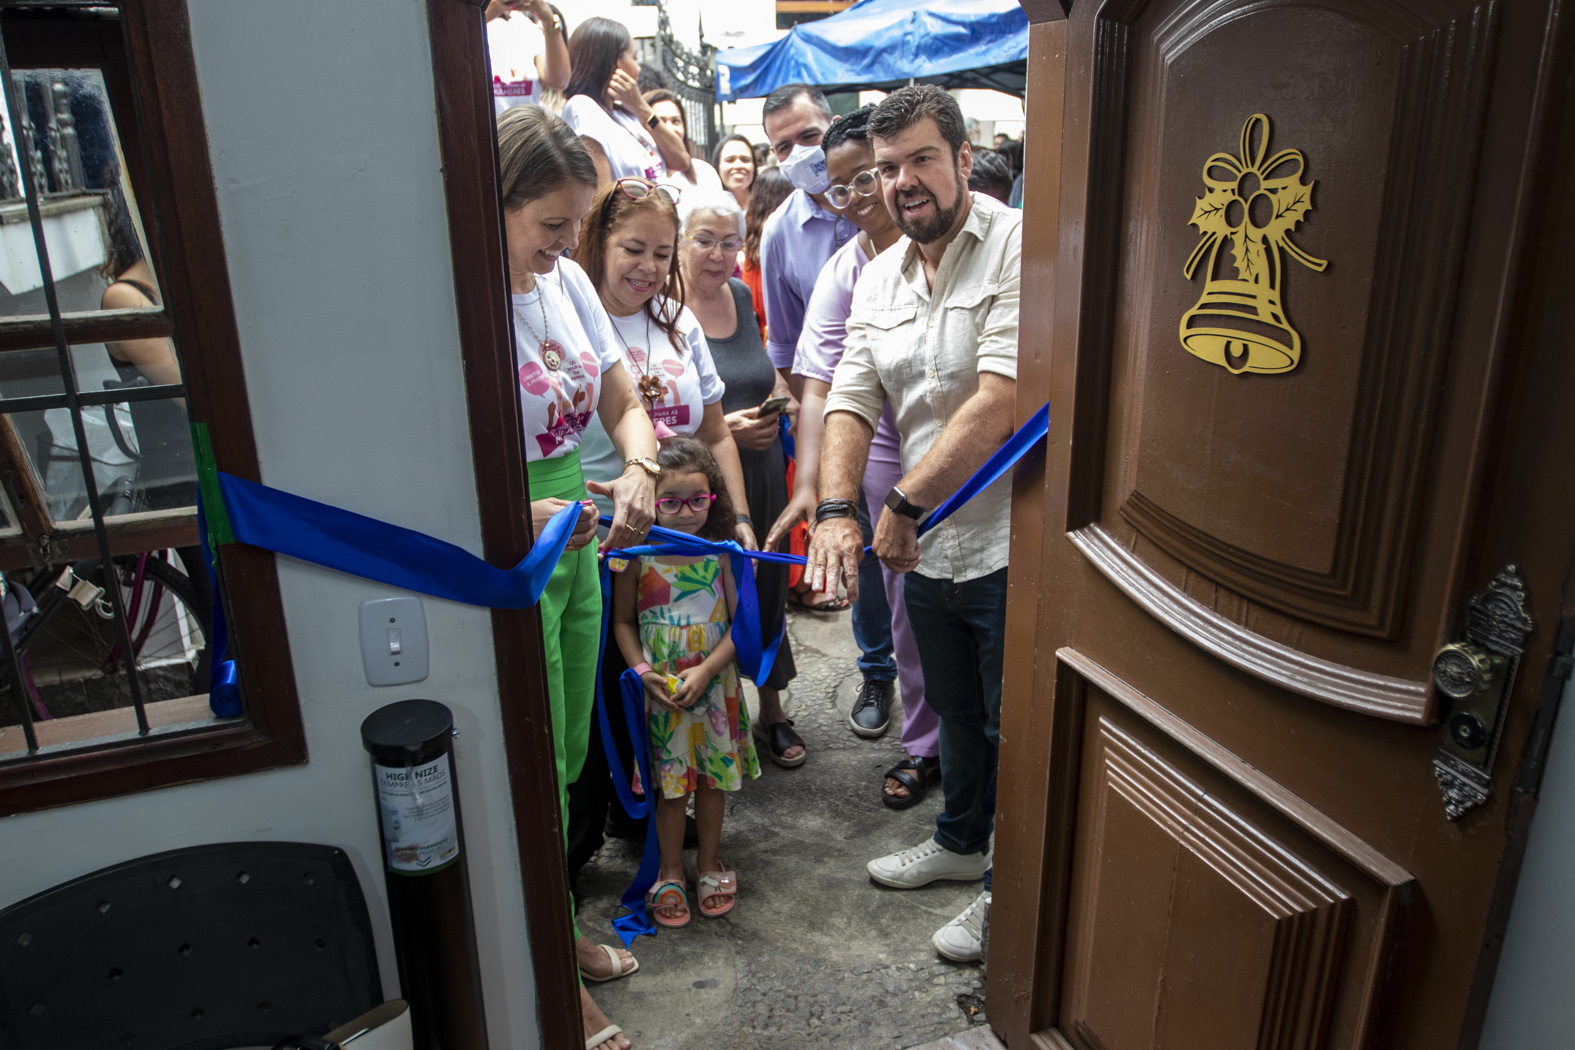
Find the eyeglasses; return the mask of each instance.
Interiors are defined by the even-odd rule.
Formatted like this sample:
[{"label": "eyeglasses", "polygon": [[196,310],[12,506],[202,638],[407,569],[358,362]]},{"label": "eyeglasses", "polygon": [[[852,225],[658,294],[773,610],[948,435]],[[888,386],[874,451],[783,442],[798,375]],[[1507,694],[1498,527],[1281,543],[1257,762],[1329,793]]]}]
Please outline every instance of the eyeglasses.
[{"label": "eyeglasses", "polygon": [[677,205],[680,198],[680,192],[678,188],[666,185],[660,185],[645,179],[634,177],[625,177],[617,180],[615,185],[626,197],[637,200],[646,198],[654,193],[670,203]]},{"label": "eyeglasses", "polygon": [[686,507],[691,511],[697,513],[708,510],[717,497],[717,493],[701,493],[686,499],[669,496],[656,499],[656,506],[659,512],[669,515],[677,514],[681,508]]},{"label": "eyeglasses", "polygon": [[859,196],[870,196],[875,192],[879,179],[878,169],[872,168],[857,173],[848,185],[833,185],[826,191],[829,202],[839,209],[847,207],[852,201],[855,194]]},{"label": "eyeglasses", "polygon": [[735,237],[719,241],[705,234],[691,234],[684,237],[702,252],[708,252],[718,245],[726,252],[735,253],[744,247],[744,240]]}]

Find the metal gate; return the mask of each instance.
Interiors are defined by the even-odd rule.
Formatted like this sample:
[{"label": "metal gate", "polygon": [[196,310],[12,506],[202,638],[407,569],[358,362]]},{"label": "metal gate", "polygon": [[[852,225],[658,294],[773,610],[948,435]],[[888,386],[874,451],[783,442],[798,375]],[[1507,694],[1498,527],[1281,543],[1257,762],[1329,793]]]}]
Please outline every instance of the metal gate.
[{"label": "metal gate", "polygon": [[673,36],[666,5],[658,0],[658,26],[657,47],[659,63],[672,82],[672,90],[681,98],[690,138],[695,146],[697,158],[708,160],[717,140],[717,106],[714,87],[715,56],[718,49],[704,41],[702,25],[699,54],[690,49]]}]

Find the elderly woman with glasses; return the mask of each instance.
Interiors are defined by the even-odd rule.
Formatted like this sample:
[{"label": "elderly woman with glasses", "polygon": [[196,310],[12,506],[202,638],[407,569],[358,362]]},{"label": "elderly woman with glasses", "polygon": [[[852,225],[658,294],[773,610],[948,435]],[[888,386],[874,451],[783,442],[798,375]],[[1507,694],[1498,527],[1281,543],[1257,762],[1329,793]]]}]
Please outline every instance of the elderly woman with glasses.
[{"label": "elderly woman with glasses", "polygon": [[[717,370],[726,387],[721,404],[741,461],[746,502],[734,505],[764,527],[775,521],[787,505],[786,463],[779,424],[791,405],[787,383],[770,363],[754,320],[750,289],[732,274],[744,236],[744,214],[732,194],[688,195],[683,202],[684,227],[678,253],[686,305],[700,323]],[[760,715],[753,727],[774,763],[791,769],[805,761],[804,744],[782,711],[780,692],[797,673],[785,638],[768,681],[759,683]],[[774,637],[784,622],[788,572],[785,565],[760,561],[755,567],[764,635]]]},{"label": "elderly woman with glasses", "polygon": [[[610,319],[615,349],[659,437],[675,434],[691,435],[706,443],[718,462],[731,501],[736,508],[746,507],[746,488],[738,450],[721,406],[725,391],[700,322],[684,303],[683,281],[676,258],[680,241],[679,190],[650,180],[628,177],[614,181],[598,193],[586,216],[576,254]],[[611,802],[614,797],[597,725],[593,724],[591,749],[579,779],[569,791],[568,861],[572,887],[580,868],[602,844],[604,824],[617,834],[637,834]],[[592,422],[587,428],[581,453],[586,477],[616,476],[625,467],[606,431]],[[616,642],[603,646],[602,677],[604,696],[617,697],[617,682],[626,665]],[[757,546],[751,517],[739,514],[736,539],[749,549]],[[628,774],[633,754],[617,720],[613,739]]]}]

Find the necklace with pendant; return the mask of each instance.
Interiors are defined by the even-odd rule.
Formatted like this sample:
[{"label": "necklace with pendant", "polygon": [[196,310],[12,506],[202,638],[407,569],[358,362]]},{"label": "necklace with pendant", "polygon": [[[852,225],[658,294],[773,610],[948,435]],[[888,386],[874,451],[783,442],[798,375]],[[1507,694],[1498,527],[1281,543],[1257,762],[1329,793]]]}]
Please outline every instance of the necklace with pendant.
[{"label": "necklace with pendant", "polygon": [[[648,313],[645,324],[645,359],[641,368],[641,373],[636,382],[637,391],[642,399],[650,403],[650,408],[666,395],[666,387],[660,378],[649,373],[653,355],[650,344],[650,322]],[[620,328],[614,326],[625,346],[626,359],[632,359],[632,349],[623,337]]]},{"label": "necklace with pendant", "polygon": [[514,308],[515,317],[524,324],[538,340],[538,352],[548,370],[557,371],[561,366],[564,349],[560,343],[550,338],[550,327],[545,306],[545,293],[538,280],[537,290],[542,313],[544,332],[538,333],[519,306]]}]

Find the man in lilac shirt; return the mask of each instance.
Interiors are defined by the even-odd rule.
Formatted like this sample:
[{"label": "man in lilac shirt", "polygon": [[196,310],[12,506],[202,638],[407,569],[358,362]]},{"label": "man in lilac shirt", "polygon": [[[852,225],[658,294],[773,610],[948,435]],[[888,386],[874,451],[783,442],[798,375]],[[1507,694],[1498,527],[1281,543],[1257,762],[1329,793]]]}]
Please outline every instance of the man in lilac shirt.
[{"label": "man in lilac shirt", "polygon": [[[819,146],[833,119],[828,101],[818,87],[792,83],[774,90],[763,103],[762,120],[771,148],[796,189],[766,221],[762,231],[761,266],[767,328],[767,354],[797,396],[802,389],[802,381],[791,372],[810,297],[825,263],[858,232],[851,222],[829,206],[824,195],[829,186]],[[870,566],[868,583],[854,602],[852,625],[860,655],[857,664],[864,679],[850,717],[850,727],[860,737],[877,738],[886,733],[897,670],[891,631],[891,610],[877,566]],[[874,537],[866,501],[860,496],[859,521],[869,542]]]},{"label": "man in lilac shirt", "polygon": [[[824,262],[856,233],[851,223],[826,205],[823,185],[813,194],[800,187],[767,219],[762,230],[761,257],[762,284],[767,326],[767,354],[785,378],[789,375],[809,298]],[[796,146],[816,149],[833,119],[828,102],[818,87],[791,83],[770,93],[763,106],[763,123],[771,147],[780,162],[787,161]]]}]

